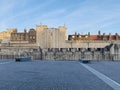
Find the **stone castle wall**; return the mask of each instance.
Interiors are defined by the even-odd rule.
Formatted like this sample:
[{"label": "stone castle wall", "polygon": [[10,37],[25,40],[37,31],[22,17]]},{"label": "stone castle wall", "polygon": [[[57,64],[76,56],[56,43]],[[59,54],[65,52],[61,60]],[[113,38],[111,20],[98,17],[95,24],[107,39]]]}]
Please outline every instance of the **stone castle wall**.
[{"label": "stone castle wall", "polygon": [[48,28],[47,26],[43,25],[40,25],[36,26],[36,31],[37,35],[36,33],[37,38],[36,42],[37,40],[37,46],[40,46],[42,48],[59,48],[64,47],[63,44],[64,42],[65,44],[66,36],[66,28],[63,26],[61,26],[57,28]]},{"label": "stone castle wall", "polygon": [[0,59],[13,59],[19,56],[28,56],[32,58],[34,60],[78,60],[83,57],[90,60],[98,60],[96,61],[103,60],[120,60],[120,44],[112,44],[104,48],[86,48],[88,49],[84,48],[54,48],[42,49],[39,47],[14,47],[0,48]]},{"label": "stone castle wall", "polygon": [[[17,33],[17,31],[11,34],[11,39],[4,39],[2,42],[2,46],[9,46],[13,47],[18,46],[24,47],[25,46],[34,46],[38,47],[37,46],[43,49],[46,48],[102,48],[106,47],[106,46],[111,44],[113,41],[111,40],[67,40],[67,28],[64,26],[60,26],[57,28],[49,28],[45,25],[37,25],[36,28],[36,30],[32,29],[31,28],[29,32],[26,32],[26,28],[23,33]],[[120,40],[114,40],[115,43],[116,42],[120,42]],[[36,32],[34,33],[30,32],[32,31]],[[26,36],[27,34],[27,38]]]},{"label": "stone castle wall", "polygon": [[[78,60],[83,57],[89,60],[112,60],[112,58],[110,56],[110,52],[105,50],[101,50],[103,49],[99,50],[94,49],[88,50],[84,48],[78,48],[80,49],[75,48],[71,48],[73,49],[69,48],[61,48],[60,50],[58,49],[44,50],[43,51],[42,56],[42,60]],[[36,59],[36,57],[32,57],[35,59]]]},{"label": "stone castle wall", "polygon": [[61,26],[57,28],[49,28],[45,25],[37,25],[36,28],[36,35],[37,39],[36,42],[36,46],[40,46],[42,48],[103,48],[108,45],[110,45],[111,42],[110,41],[98,40],[94,41],[96,40],[66,40],[67,34],[66,36],[67,28],[65,26]]},{"label": "stone castle wall", "polygon": [[111,44],[111,42],[107,41],[108,42],[104,41],[95,41],[91,40],[87,41],[70,41],[66,40],[65,44],[64,42],[64,47],[62,48],[102,48],[106,47],[106,46]]},{"label": "stone castle wall", "polygon": [[3,40],[5,38],[9,38],[10,40],[11,33],[16,29],[7,29],[6,31],[0,32],[0,40]]},{"label": "stone castle wall", "polygon": [[61,26],[57,28],[49,28],[45,25],[37,25],[36,28],[36,30],[32,29],[29,31],[32,31],[28,33],[28,40],[25,40],[24,34],[27,32],[24,29],[25,33],[16,33],[18,32],[11,34],[13,35],[11,41],[8,38],[4,40],[4,42],[0,48],[0,59],[8,59],[26,55],[31,57],[32,59],[37,60],[35,59],[42,60],[78,60],[82,57],[84,57],[91,60],[120,60],[120,40],[117,40],[119,39],[112,41],[114,40],[67,40],[67,34],[66,36],[67,29],[65,26]]}]

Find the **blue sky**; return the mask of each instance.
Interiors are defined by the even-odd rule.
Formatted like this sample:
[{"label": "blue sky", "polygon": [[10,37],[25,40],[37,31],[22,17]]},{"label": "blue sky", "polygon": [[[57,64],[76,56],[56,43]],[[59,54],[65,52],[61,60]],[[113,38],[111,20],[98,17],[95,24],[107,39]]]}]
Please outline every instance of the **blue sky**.
[{"label": "blue sky", "polygon": [[0,0],[0,31],[3,31],[7,29],[8,28],[16,28],[20,31],[23,31],[26,26],[27,30],[28,30],[31,28],[36,28],[36,25],[43,24],[47,25],[51,28],[66,25],[68,34],[73,34],[76,32],[81,34],[85,34],[89,32],[92,34],[97,34],[99,29],[100,30],[102,34],[103,33],[109,34],[110,31],[113,34],[117,33],[120,34],[120,0]]}]

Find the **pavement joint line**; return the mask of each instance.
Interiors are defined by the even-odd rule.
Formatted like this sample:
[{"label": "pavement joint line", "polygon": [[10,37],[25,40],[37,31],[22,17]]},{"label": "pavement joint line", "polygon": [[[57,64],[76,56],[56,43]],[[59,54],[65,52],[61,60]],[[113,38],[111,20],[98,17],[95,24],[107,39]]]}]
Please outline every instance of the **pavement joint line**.
[{"label": "pavement joint line", "polygon": [[13,62],[14,61],[11,61],[7,62],[1,62],[0,64],[5,64]]},{"label": "pavement joint line", "polygon": [[80,63],[81,65],[91,72],[95,75],[100,79],[110,86],[115,90],[120,90],[120,84],[115,81],[111,79],[105,75],[96,70],[89,66],[85,64]]}]

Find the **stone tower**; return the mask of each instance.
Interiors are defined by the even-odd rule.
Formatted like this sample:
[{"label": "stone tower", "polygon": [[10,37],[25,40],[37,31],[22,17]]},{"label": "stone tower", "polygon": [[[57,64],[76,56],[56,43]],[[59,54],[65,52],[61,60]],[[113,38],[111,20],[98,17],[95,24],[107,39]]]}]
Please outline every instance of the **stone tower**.
[{"label": "stone tower", "polygon": [[66,34],[67,32],[67,28],[65,26],[62,26],[58,27],[59,32],[58,39],[59,37],[58,41],[59,40],[58,44],[59,42],[59,48],[63,48],[66,47],[65,41],[67,38]]},{"label": "stone tower", "polygon": [[41,46],[39,47],[44,48],[45,38],[44,38],[46,35],[45,36],[46,32],[45,34],[45,29],[47,29],[47,26],[45,25],[37,25],[36,28],[36,40],[37,46]]},{"label": "stone tower", "polygon": [[57,28],[49,28],[45,25],[37,25],[36,28],[36,33],[37,45],[41,47],[42,48],[60,48],[64,47],[66,38],[66,30],[65,26],[61,26]]}]

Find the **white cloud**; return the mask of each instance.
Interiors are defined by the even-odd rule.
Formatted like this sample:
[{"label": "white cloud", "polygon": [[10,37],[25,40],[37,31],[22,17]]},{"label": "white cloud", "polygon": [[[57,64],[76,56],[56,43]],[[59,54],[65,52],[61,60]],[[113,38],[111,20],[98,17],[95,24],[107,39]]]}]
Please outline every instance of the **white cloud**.
[{"label": "white cloud", "polygon": [[[7,29],[7,26],[17,26],[17,28],[23,27],[24,28],[26,24],[26,27],[34,26],[35,24],[39,24],[41,23],[46,24],[51,27],[55,27],[60,25],[64,25],[64,23],[65,23],[68,29],[68,33],[71,34],[75,32],[89,32],[96,33],[98,29],[102,29],[104,30],[110,28],[112,29],[114,23],[115,24],[119,24],[120,22],[120,17],[119,19],[120,13],[120,5],[119,7],[120,2],[112,2],[115,0],[108,0],[102,1],[94,0],[86,0],[81,4],[80,2],[79,6],[75,6],[74,3],[72,7],[68,5],[67,8],[65,5],[63,8],[62,4],[60,8],[52,8],[49,6],[53,5],[55,0],[48,1],[42,2],[38,5],[32,7],[32,4],[28,4],[28,2],[29,0],[24,1],[21,7],[21,5],[20,5],[22,1],[12,0],[12,2],[10,3],[4,3],[1,7],[3,8],[1,9],[0,9],[3,13],[0,14],[0,16],[6,17],[8,18],[2,18],[1,21],[0,25],[0,29],[2,29],[1,26],[5,27],[5,25]],[[19,4],[22,9],[20,11],[12,13],[12,16],[6,15],[7,14],[11,13],[16,7],[17,9],[16,4],[19,8]],[[23,5],[23,7],[26,5],[31,5],[31,8],[22,8]],[[7,6],[5,9],[4,7],[7,5]],[[72,8],[74,5],[74,9]],[[106,30],[107,32],[109,31],[107,30]],[[109,5],[108,2],[108,1],[109,1]],[[46,10],[48,11],[45,11]]]}]

